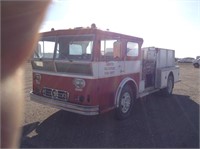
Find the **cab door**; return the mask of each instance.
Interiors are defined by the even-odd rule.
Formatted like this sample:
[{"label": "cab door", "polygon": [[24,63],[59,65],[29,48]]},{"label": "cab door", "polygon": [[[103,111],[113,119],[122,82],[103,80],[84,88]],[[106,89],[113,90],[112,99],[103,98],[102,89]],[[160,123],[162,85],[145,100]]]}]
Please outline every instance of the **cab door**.
[{"label": "cab door", "polygon": [[124,73],[124,63],[122,53],[122,43],[121,41],[116,39],[111,39],[113,40],[101,40],[101,53],[99,67],[99,77],[111,77],[118,76]]},{"label": "cab door", "polygon": [[99,95],[98,97],[100,98],[99,103],[101,105],[101,109],[104,109],[102,110],[113,108],[114,105],[115,93],[120,82],[121,82],[120,78],[121,76],[124,72],[124,63],[122,55],[122,45],[120,41],[121,40],[115,39],[110,38],[108,39],[101,39],[100,44],[100,59],[98,63],[98,75],[99,84],[98,82],[99,88]]}]

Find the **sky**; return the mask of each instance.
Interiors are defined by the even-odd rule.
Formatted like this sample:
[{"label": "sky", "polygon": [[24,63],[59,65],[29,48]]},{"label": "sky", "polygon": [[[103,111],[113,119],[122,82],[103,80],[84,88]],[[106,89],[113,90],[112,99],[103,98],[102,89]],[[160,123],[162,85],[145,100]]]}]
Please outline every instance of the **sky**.
[{"label": "sky", "polygon": [[97,28],[104,30],[108,29],[111,31],[130,35],[143,38],[144,42],[143,47],[153,46],[162,48],[171,49],[175,50],[175,54],[177,58],[189,57],[193,57],[200,56],[200,0],[53,0],[49,7],[44,21],[40,29],[40,32],[47,31],[51,30],[51,28],[58,29],[65,29],[77,27],[86,27],[91,26],[92,22],[96,24]]}]

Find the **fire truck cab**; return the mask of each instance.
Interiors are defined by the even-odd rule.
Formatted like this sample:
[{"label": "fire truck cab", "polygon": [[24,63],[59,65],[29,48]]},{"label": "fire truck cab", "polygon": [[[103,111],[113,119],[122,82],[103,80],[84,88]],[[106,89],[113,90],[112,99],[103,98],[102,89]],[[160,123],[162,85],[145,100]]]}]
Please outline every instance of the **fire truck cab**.
[{"label": "fire truck cab", "polygon": [[88,28],[79,28],[64,30],[54,30],[42,33],[37,45],[34,55],[31,61],[33,73],[33,89],[30,94],[30,99],[37,102],[75,113],[86,115],[95,115],[115,109],[117,118],[123,119],[129,116],[136,100],[153,92],[161,90],[169,95],[172,94],[174,83],[179,80],[179,70],[178,66],[175,66],[175,55],[174,50],[169,50],[152,47],[142,48],[143,40],[142,38],[101,30],[94,27]]}]

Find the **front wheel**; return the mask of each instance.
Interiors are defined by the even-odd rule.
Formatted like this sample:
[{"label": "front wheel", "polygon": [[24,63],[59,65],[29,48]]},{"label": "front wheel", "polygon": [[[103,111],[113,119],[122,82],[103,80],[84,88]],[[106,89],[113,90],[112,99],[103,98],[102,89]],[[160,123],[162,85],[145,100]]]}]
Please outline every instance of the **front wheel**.
[{"label": "front wheel", "polygon": [[134,99],[133,91],[131,87],[129,85],[125,85],[127,86],[124,86],[121,92],[119,102],[118,108],[116,110],[116,118],[120,120],[127,118],[130,114],[132,110]]}]

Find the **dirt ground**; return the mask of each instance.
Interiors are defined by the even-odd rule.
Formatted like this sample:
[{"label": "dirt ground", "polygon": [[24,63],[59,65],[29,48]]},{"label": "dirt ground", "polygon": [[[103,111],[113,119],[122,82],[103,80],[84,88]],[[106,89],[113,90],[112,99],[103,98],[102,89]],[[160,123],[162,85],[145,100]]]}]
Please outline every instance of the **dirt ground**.
[{"label": "dirt ground", "polygon": [[25,92],[26,98],[23,128],[20,147],[23,148],[36,148],[34,147],[45,148],[49,147],[53,148],[88,147],[119,147],[123,148],[126,147],[137,148],[141,147],[144,148],[148,147],[153,148],[159,147],[178,148],[178,147],[185,148],[193,148],[191,147],[199,148],[199,116],[200,94],[200,69],[193,68],[192,64],[179,64],[180,68],[180,76],[181,82],[175,84],[173,96],[169,97],[165,97],[161,95],[155,94],[147,96],[139,100],[135,105],[132,115],[127,119],[122,121],[118,121],[113,118],[113,111],[99,116],[83,116],[52,108],[30,101],[29,95],[32,85],[32,76],[30,63],[27,63],[25,68],[26,72],[25,79]]}]

